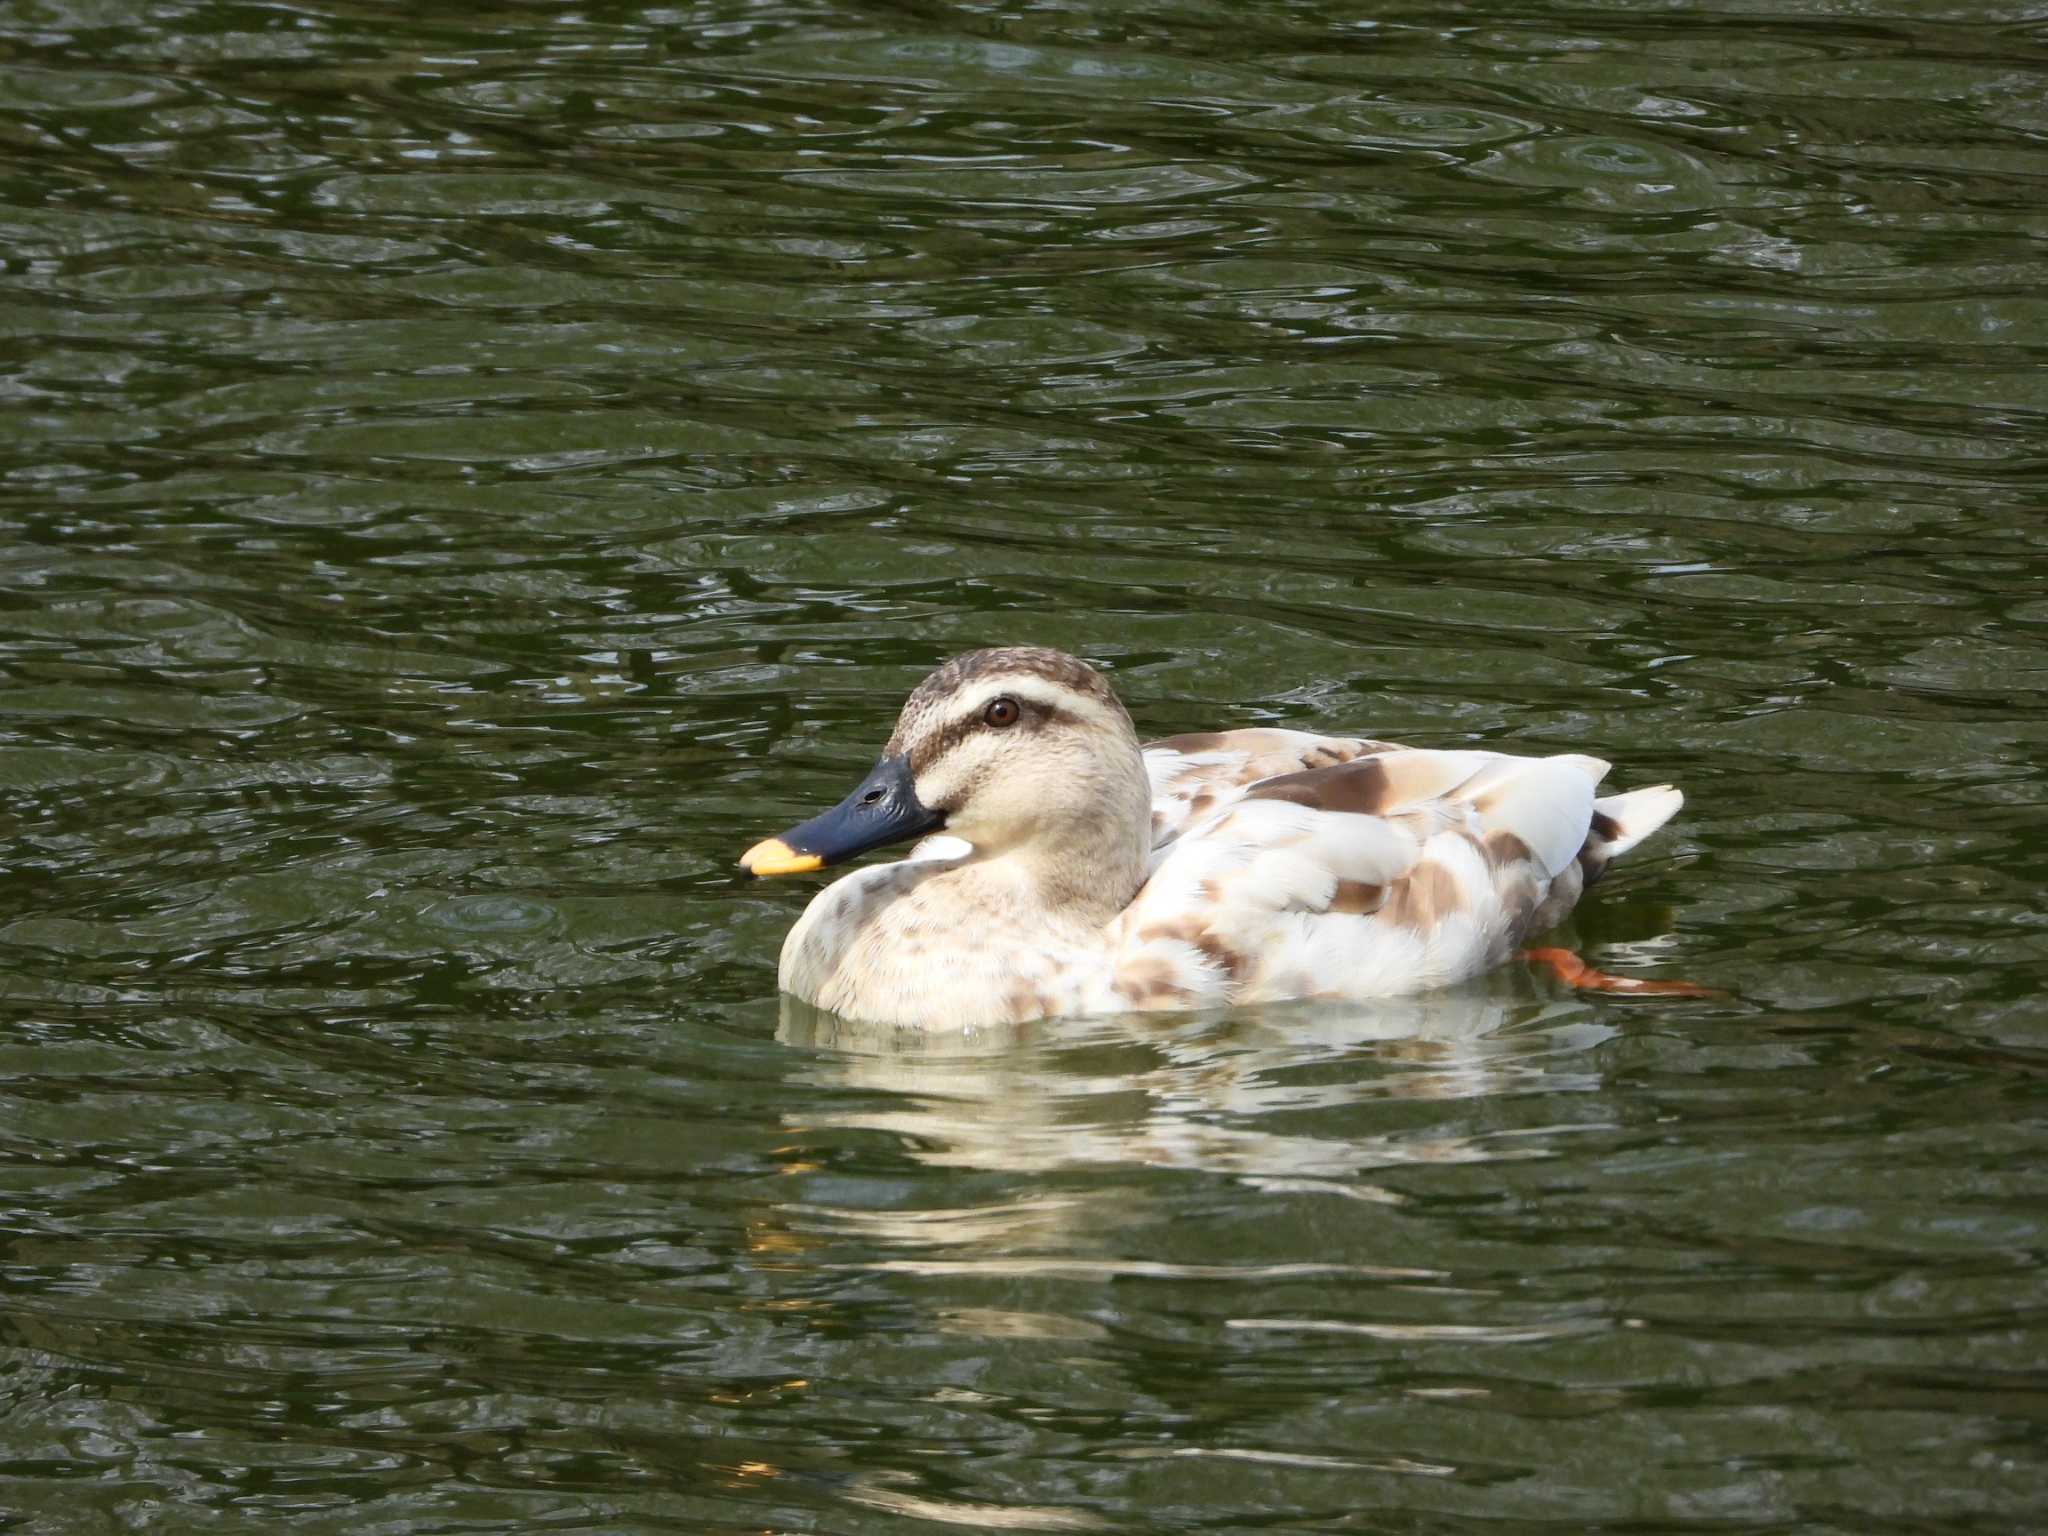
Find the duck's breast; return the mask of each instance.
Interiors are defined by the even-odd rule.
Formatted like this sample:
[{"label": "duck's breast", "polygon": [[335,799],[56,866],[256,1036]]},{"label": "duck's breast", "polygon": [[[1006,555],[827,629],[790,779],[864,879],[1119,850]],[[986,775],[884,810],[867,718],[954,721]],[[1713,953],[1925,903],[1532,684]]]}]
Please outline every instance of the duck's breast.
[{"label": "duck's breast", "polygon": [[1059,925],[1034,907],[1029,889],[997,867],[926,857],[862,869],[835,882],[815,898],[785,942],[779,978],[783,989],[819,1007],[861,1021],[948,1030],[1075,1014],[1121,1011],[1137,1005],[1116,999],[1108,946],[1102,934]]}]

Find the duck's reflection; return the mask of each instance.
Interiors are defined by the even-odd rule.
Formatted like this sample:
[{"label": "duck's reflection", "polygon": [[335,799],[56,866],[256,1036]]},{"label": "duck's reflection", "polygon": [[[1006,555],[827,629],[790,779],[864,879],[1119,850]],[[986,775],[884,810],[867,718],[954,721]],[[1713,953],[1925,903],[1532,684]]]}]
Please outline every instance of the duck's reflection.
[{"label": "duck's reflection", "polygon": [[[1455,1100],[1525,1088],[1551,1093],[1594,1086],[1586,1049],[1612,1033],[1581,1000],[1542,1000],[1524,977],[1497,977],[1459,989],[1371,1004],[1284,1004],[1206,1015],[1139,1014],[948,1034],[854,1023],[785,997],[777,1038],[810,1054],[798,1077],[831,1091],[789,1119],[792,1130],[818,1134],[853,1128],[889,1133],[926,1165],[1028,1173],[1125,1167],[1174,1168],[1218,1173],[1269,1190],[1314,1191],[1377,1203],[1399,1203],[1370,1173],[1396,1166],[1537,1155],[1548,1133],[1487,1131],[1417,1124],[1414,1115],[1353,1113],[1346,1107],[1405,1100]],[[1031,1233],[1071,1228],[1086,1182],[1072,1182],[976,1211],[835,1211],[843,1225],[914,1245],[1011,1246]]]}]

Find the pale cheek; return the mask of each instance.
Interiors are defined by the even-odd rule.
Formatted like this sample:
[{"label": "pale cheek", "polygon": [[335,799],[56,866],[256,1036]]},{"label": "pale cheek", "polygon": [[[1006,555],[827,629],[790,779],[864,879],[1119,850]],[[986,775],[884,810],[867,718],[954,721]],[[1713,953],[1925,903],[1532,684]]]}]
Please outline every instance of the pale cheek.
[{"label": "pale cheek", "polygon": [[914,781],[914,789],[921,803],[932,808],[950,805],[953,819],[981,809],[992,799],[1002,799],[1000,794],[990,795],[991,768],[985,744],[974,738],[958,745],[924,770]]},{"label": "pale cheek", "polygon": [[913,780],[913,789],[920,803],[930,809],[946,803],[952,798],[955,785],[954,777],[950,772],[938,771],[929,771]]}]

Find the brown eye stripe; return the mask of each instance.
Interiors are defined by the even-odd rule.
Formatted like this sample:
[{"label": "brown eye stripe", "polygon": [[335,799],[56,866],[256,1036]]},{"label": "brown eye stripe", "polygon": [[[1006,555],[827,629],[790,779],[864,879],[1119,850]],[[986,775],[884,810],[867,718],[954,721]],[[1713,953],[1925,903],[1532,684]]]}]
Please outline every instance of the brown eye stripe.
[{"label": "brown eye stripe", "polygon": [[[982,709],[951,721],[941,731],[910,745],[909,754],[913,773],[921,773],[963,741],[988,731],[984,705]],[[1051,724],[1074,725],[1081,723],[1081,716],[1060,706],[1020,696],[1015,701],[1020,711],[1018,719],[1004,730],[1006,734],[1034,731]]]}]

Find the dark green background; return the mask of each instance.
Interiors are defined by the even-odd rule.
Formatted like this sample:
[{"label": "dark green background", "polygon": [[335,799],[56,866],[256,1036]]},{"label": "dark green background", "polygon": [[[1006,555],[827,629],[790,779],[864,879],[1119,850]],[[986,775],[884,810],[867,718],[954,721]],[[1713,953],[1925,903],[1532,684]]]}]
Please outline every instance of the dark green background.
[{"label": "dark green background", "polygon": [[[2044,748],[2048,727],[2048,5],[1782,0],[1778,3],[310,5],[24,1],[0,11],[0,1490],[0,1529],[336,1533],[690,1531],[2014,1532],[2046,1510]],[[1061,644],[1107,667],[1149,733],[1259,722],[1612,756],[1620,783],[1679,781],[1687,812],[1587,902],[1570,937],[1601,965],[1723,986],[1722,1004],[1587,1000],[1518,974],[1408,1005],[1080,1022],[924,1047],[778,1008],[774,954],[814,883],[743,884],[738,850],[840,796],[872,758],[907,687],[954,650],[1003,640]]]}]

